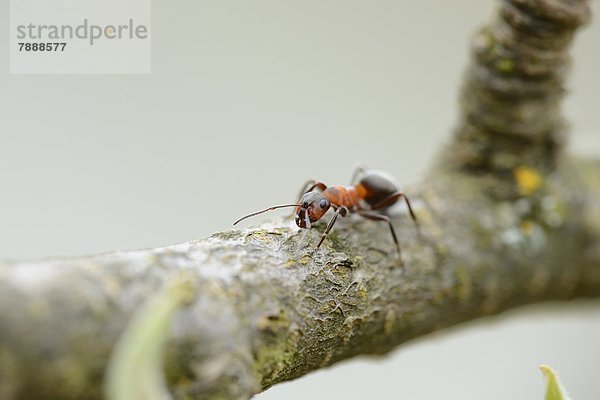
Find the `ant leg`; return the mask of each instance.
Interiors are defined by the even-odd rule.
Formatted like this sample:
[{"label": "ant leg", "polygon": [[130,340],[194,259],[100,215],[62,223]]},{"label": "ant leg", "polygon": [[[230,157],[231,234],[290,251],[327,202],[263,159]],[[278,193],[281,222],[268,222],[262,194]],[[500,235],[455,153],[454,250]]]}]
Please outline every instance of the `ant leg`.
[{"label": "ant leg", "polygon": [[363,167],[359,166],[358,166],[355,168],[350,181],[350,185],[354,185],[359,177],[365,173],[365,169]]},{"label": "ant leg", "polygon": [[327,185],[322,182],[318,181],[312,181],[314,182],[305,192],[305,193],[315,190],[313,189],[318,189],[321,191],[323,191],[327,189]]},{"label": "ant leg", "polygon": [[388,207],[397,202],[400,198],[404,198],[408,208],[409,212],[418,232],[419,236],[421,235],[420,226],[415,214],[412,208],[409,198],[402,192],[396,192],[371,207],[371,210],[377,210]]},{"label": "ant leg", "polygon": [[317,181],[313,179],[306,181],[302,187],[302,188],[297,197],[298,200],[306,193],[313,190],[317,188],[322,191],[324,191],[327,187],[323,182]]},{"label": "ant leg", "polygon": [[366,211],[358,211],[358,214],[363,217],[370,220],[387,222],[397,250],[399,256],[401,253],[400,246],[394,229],[391,220],[388,216],[372,212]]},{"label": "ant leg", "polygon": [[346,206],[342,206],[338,208],[337,208],[333,216],[329,222],[326,228],[326,229],[322,235],[320,240],[316,247],[319,248],[332,228],[336,221],[339,215],[342,215],[343,217],[347,215],[349,211]]},{"label": "ant leg", "polygon": [[302,186],[301,189],[296,197],[296,200],[299,200],[306,191],[306,190],[309,186],[314,184],[316,181],[312,179],[311,180],[307,180]]}]

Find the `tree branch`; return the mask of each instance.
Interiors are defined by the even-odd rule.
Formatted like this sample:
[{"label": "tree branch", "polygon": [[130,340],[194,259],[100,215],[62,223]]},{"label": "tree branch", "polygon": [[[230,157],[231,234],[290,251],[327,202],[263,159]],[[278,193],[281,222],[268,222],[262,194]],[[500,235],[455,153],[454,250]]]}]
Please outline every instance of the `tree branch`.
[{"label": "tree branch", "polygon": [[461,96],[462,120],[457,131],[455,153],[459,162],[466,166],[500,173],[512,170],[524,162],[544,171],[553,167],[565,140],[566,123],[560,110],[560,103],[565,91],[563,86],[570,59],[569,48],[577,27],[589,20],[590,15],[589,2],[585,0],[568,1],[554,0],[504,0],[491,23],[481,29],[475,36],[472,47],[473,60],[468,70]]},{"label": "tree branch", "polygon": [[4,262],[0,267],[0,384],[4,398],[100,398],[101,381],[109,354],[134,311],[153,293],[183,273],[195,284],[195,300],[176,317],[167,358],[167,375],[178,398],[246,398],[259,390],[359,354],[383,354],[409,339],[479,316],[497,313],[511,307],[545,300],[600,295],[600,221],[597,203],[600,185],[600,167],[583,162],[565,161],[539,192],[512,202],[498,202],[480,191],[486,176],[474,177],[455,170],[435,170],[424,189],[413,189],[420,201],[416,208],[426,236],[419,240],[407,215],[395,216],[403,251],[404,267],[399,266],[387,228],[370,221],[343,220],[321,250],[313,250],[324,224],[309,232],[309,244],[298,249],[300,232],[279,226],[220,233],[206,239],[158,249],[116,253],[92,257],[23,262]]},{"label": "tree branch", "polygon": [[[32,262],[0,261],[0,399],[100,398],[107,360],[132,315],[157,291],[183,276],[193,285],[194,299],[176,315],[165,357],[165,372],[176,398],[246,398],[277,383],[360,354],[384,354],[405,341],[451,325],[518,306],[546,300],[600,296],[600,163],[575,159],[562,154],[555,134],[560,118],[543,125],[537,113],[555,111],[558,101],[554,90],[563,62],[547,62],[542,49],[557,50],[548,37],[557,29],[564,33],[554,38],[566,46],[576,25],[587,18],[587,2],[508,1],[488,32],[500,32],[530,47],[538,43],[538,69],[514,50],[514,78],[490,72],[469,74],[465,103],[465,116],[455,142],[448,147],[424,183],[409,190],[425,234],[419,238],[405,212],[393,216],[402,248],[402,266],[398,261],[387,227],[376,222],[343,218],[319,251],[314,248],[325,225],[319,224],[308,232],[307,241],[286,222],[247,230],[222,232],[205,239],[162,248],[78,258],[58,258]],[[531,108],[533,117],[515,124],[516,107]],[[488,68],[489,58],[477,57],[470,71]],[[502,101],[501,112],[491,112],[486,105]],[[512,89],[496,96],[506,77]],[[528,80],[551,79],[537,86]]]}]

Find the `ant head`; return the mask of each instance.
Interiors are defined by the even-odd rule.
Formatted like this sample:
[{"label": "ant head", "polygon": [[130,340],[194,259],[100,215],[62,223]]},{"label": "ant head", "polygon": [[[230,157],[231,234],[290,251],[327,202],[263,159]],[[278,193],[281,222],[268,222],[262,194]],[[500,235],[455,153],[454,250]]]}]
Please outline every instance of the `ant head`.
[{"label": "ant head", "polygon": [[320,192],[313,191],[305,193],[301,198],[299,206],[297,207],[295,221],[298,227],[303,228],[310,228],[312,223],[317,221],[322,218],[331,206],[330,201]]}]

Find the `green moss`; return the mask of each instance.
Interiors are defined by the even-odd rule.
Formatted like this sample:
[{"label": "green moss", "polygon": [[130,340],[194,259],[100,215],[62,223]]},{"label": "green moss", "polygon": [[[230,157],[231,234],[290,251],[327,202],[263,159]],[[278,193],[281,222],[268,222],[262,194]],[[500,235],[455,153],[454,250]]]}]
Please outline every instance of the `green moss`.
[{"label": "green moss", "polygon": [[497,71],[504,73],[509,73],[513,71],[515,66],[514,62],[512,60],[505,58],[503,58],[496,61],[496,65],[495,66]]},{"label": "green moss", "polygon": [[262,316],[256,323],[256,328],[259,333],[259,343],[255,348],[254,374],[264,387],[270,386],[277,378],[279,374],[284,368],[292,363],[294,354],[299,341],[302,336],[302,332],[296,329],[290,330],[291,322],[284,312],[280,311],[278,314]]},{"label": "green moss", "polygon": [[293,363],[298,341],[302,335],[299,331],[286,331],[276,334],[275,340],[269,340],[268,343],[263,343],[256,347],[255,352],[255,358],[253,370],[255,375],[260,382],[263,388],[268,387],[278,381],[278,376],[285,368]]}]

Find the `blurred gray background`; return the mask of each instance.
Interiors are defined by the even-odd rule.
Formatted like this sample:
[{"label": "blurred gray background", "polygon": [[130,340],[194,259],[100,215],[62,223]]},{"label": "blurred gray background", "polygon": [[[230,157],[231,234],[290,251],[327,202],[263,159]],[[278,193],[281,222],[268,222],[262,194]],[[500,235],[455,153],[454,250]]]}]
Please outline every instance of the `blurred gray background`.
[{"label": "blurred gray background", "polygon": [[[165,245],[201,237],[229,228],[232,221],[244,213],[292,199],[305,179],[315,177],[330,183],[345,183],[357,163],[392,172],[402,183],[419,180],[456,124],[457,92],[468,57],[468,41],[475,28],[488,19],[495,4],[491,1],[397,1],[185,0],[153,3],[152,75],[22,76],[8,74],[8,0],[0,0],[0,53],[6,56],[0,64],[0,257],[21,259],[60,255],[79,255]],[[464,326],[408,344],[386,358],[353,360],[269,390],[256,399],[435,399],[542,399],[543,387],[538,365],[545,362],[555,368],[575,399],[597,399],[600,387],[597,377],[600,354],[600,302],[549,304],[510,313],[503,317]],[[578,35],[565,109],[573,125],[572,147],[589,154],[600,154],[600,79],[600,23],[594,23]],[[593,3],[596,15],[600,15],[599,1]]]}]

